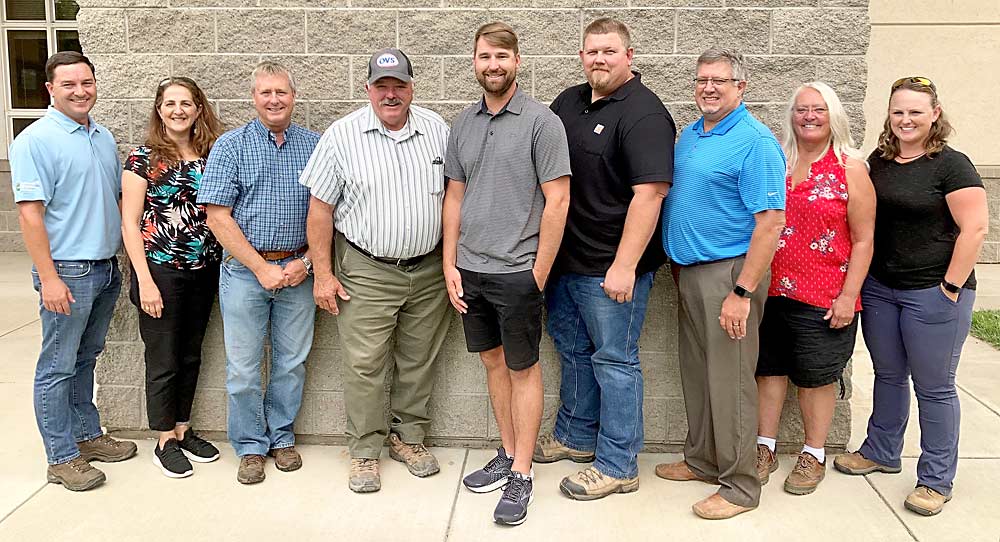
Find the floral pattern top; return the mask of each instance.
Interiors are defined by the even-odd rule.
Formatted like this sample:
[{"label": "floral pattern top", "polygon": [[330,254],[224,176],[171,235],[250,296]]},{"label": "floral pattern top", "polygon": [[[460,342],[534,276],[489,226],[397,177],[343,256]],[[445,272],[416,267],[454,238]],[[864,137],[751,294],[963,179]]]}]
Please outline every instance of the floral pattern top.
[{"label": "floral pattern top", "polygon": [[200,187],[206,162],[206,158],[170,164],[161,161],[150,168],[151,149],[145,145],[132,150],[126,160],[124,168],[147,181],[147,189],[140,227],[147,259],[157,264],[185,270],[194,270],[217,264],[221,259],[221,247],[206,224],[207,215],[205,206],[196,204],[197,194]]},{"label": "floral pattern top", "polygon": [[[783,296],[817,307],[830,308],[842,289],[846,275],[852,247],[850,231],[847,218],[847,208],[849,196],[845,168],[839,164],[832,145],[827,153],[810,167],[808,177],[793,188],[791,175],[786,175],[786,225],[778,241],[778,247],[771,266],[772,277],[768,295]],[[856,302],[855,311],[861,311],[860,295]]]}]

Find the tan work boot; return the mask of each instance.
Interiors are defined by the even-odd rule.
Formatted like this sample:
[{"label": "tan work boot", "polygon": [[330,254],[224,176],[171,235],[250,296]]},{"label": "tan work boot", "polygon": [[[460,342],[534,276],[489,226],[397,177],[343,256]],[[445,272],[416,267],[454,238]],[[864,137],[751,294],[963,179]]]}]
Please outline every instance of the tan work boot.
[{"label": "tan work boot", "polygon": [[351,491],[358,493],[376,492],[380,490],[380,478],[378,466],[378,459],[364,458],[352,458],[349,479],[349,487]]},{"label": "tan work boot", "polygon": [[762,486],[768,483],[770,474],[776,471],[779,467],[777,458],[774,452],[772,452],[768,446],[764,444],[757,444],[757,471],[758,477]]},{"label": "tan work boot", "polygon": [[288,472],[295,471],[302,467],[302,459],[300,454],[295,449],[293,445],[289,447],[277,448],[269,450],[269,455],[275,458],[275,466],[279,471]]},{"label": "tan work boot", "polygon": [[655,468],[655,474],[661,478],[673,481],[698,481],[709,484],[717,484],[717,482],[712,480],[702,478],[692,471],[686,461],[683,460],[678,462],[658,464]]},{"label": "tan work boot", "polygon": [[565,459],[569,459],[577,463],[582,463],[593,462],[595,458],[594,452],[581,451],[570,448],[558,440],[551,433],[540,436],[533,451],[533,461],[539,463],[550,463]]},{"label": "tan work boot", "polygon": [[904,507],[918,514],[926,516],[931,516],[940,513],[943,508],[944,504],[950,501],[952,497],[951,495],[944,496],[936,491],[925,486],[917,486],[908,496],[905,500]]},{"label": "tan work boot", "polygon": [[76,443],[82,457],[87,461],[116,462],[123,461],[136,455],[137,451],[137,446],[133,442],[117,440],[105,434],[90,440]]},{"label": "tan work boot", "polygon": [[863,475],[875,472],[880,472],[892,474],[901,472],[901,467],[892,467],[880,464],[865,458],[858,451],[837,456],[834,463],[836,469],[846,474],[855,475]]},{"label": "tan work boot", "polygon": [[105,482],[107,478],[103,472],[93,467],[81,456],[67,462],[55,465],[49,465],[47,471],[47,482],[61,484],[67,489],[73,491],[83,491],[91,489]]},{"label": "tan work boot", "polygon": [[715,520],[728,519],[745,512],[755,509],[757,507],[745,507],[731,503],[717,493],[694,504],[692,508],[695,514],[704,519]]},{"label": "tan work boot", "polygon": [[789,493],[796,495],[806,495],[813,492],[825,477],[826,465],[825,460],[822,464],[811,454],[807,452],[800,452],[796,465],[784,482],[784,490]]},{"label": "tan work boot", "polygon": [[261,455],[254,454],[241,457],[237,475],[238,482],[245,485],[259,483],[265,479],[264,464],[265,466],[265,458]]},{"label": "tan work boot", "polygon": [[389,455],[392,459],[404,463],[411,474],[418,477],[426,477],[438,473],[440,469],[438,462],[434,456],[429,452],[423,444],[410,444],[403,442],[398,434],[394,433],[390,433],[389,440]]},{"label": "tan work boot", "polygon": [[560,490],[569,497],[575,500],[587,501],[599,499],[614,493],[627,493],[637,491],[639,487],[639,478],[620,479],[607,476],[601,473],[595,467],[590,467],[573,475],[565,477],[560,484]]}]

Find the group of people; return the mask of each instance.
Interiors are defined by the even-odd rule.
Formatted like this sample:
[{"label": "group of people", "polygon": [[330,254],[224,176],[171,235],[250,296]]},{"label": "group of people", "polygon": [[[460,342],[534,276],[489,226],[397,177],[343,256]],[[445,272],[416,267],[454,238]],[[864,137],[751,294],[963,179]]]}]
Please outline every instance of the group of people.
[{"label": "group of people", "polygon": [[[920,408],[921,446],[917,487],[904,501],[915,512],[934,515],[950,499],[957,463],[959,407],[954,378],[975,295],[974,265],[988,225],[985,190],[969,159],[946,145],[950,130],[931,80],[908,76],[892,85],[884,130],[867,163],[855,147],[843,106],[832,88],[818,81],[800,86],[789,101],[781,144],[743,105],[749,77],[743,55],[720,47],[706,50],[696,61],[691,87],[702,118],[677,134],[670,112],[633,69],[629,30],[618,20],[601,18],[586,26],[580,56],[586,82],[565,90],[547,107],[527,95],[516,82],[521,60],[515,30],[500,21],[479,27],[473,42],[473,70],[484,97],[461,112],[450,127],[434,112],[414,104],[414,72],[406,53],[391,47],[372,54],[365,87],[370,103],[334,122],[322,135],[291,123],[297,84],[288,68],[267,60],[254,68],[250,90],[258,118],[225,134],[203,91],[188,77],[168,77],[158,85],[145,142],[119,161],[113,136],[89,116],[97,95],[93,65],[80,53],[59,52],[47,60],[46,77],[53,104],[44,117],[19,134],[10,151],[15,198],[40,300],[43,338],[35,379],[35,412],[48,456],[48,480],[82,492],[106,480],[90,461],[121,461],[136,455],[136,444],[103,435],[93,397],[93,373],[121,286],[116,253],[123,243],[132,269],[130,295],[145,345],[146,403],[150,429],[160,432],[152,460],[167,477],[182,478],[220,453],[190,427],[204,334],[216,291],[224,325],[229,440],[240,459],[237,480],[245,485],[264,481],[268,455],[281,472],[302,467],[294,436],[317,307],[337,317],[353,492],[379,491],[382,445],[416,477],[435,475],[439,462],[425,446],[434,369],[453,308],[461,314],[467,347],[480,355],[502,444],[494,458],[462,479],[466,489],[480,493],[503,489],[493,519],[508,526],[524,522],[533,493],[533,464],[567,460],[591,465],[559,482],[563,495],[587,501],[639,489],[638,454],[643,445],[643,383],[638,344],[656,271],[668,260],[678,292],[679,359],[688,426],[683,461],[656,466],[658,477],[720,486],[692,508],[703,519],[724,519],[754,509],[777,462],[776,439],[789,378],[796,385],[805,431],[805,445],[783,487],[794,495],[813,492],[826,474],[825,442],[860,320],[876,373],[873,411],[863,447],[834,461],[845,474],[898,473],[912,376]],[[539,356],[543,306],[561,365],[560,405],[553,432],[539,436],[544,391]]]}]

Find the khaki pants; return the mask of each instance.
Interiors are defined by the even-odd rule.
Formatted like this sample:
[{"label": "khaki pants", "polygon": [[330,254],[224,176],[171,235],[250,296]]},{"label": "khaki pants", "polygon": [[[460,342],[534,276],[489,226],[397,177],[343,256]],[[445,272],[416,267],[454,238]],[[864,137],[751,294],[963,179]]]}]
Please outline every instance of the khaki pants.
[{"label": "khaki pants", "polygon": [[679,306],[679,347],[680,369],[689,430],[684,450],[686,461],[694,472],[704,478],[717,479],[721,486],[719,493],[729,502],[742,506],[758,506],[761,488],[756,472],[756,443],[758,408],[755,374],[758,354],[758,332],[769,282],[769,273],[761,280],[752,297],[746,337],[741,340],[732,340],[718,323],[723,300],[732,291],[745,259],[741,257],[712,263],[680,268],[678,276]]},{"label": "khaki pants", "polygon": [[342,235],[336,237],[335,273],[352,299],[346,301],[338,299],[340,314],[337,320],[343,355],[344,391],[350,454],[352,458],[378,458],[391,426],[386,417],[385,386],[386,375],[391,363],[395,363],[388,404],[392,430],[406,443],[422,443],[429,423],[428,405],[434,378],[433,363],[445,339],[450,314],[447,293],[443,279],[440,247],[413,267],[398,267],[372,260],[349,246]]}]

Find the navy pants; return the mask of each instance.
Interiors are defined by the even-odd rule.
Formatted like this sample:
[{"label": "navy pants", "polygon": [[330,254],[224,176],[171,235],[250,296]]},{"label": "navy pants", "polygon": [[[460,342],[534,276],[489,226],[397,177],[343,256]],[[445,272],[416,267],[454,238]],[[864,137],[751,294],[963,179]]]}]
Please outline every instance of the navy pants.
[{"label": "navy pants", "polygon": [[955,381],[961,350],[970,329],[975,290],[962,289],[957,303],[948,298],[938,285],[926,289],[900,290],[889,288],[869,275],[862,290],[862,332],[872,358],[875,374],[873,411],[868,424],[867,437],[859,452],[866,458],[886,466],[899,467],[905,429],[909,414],[911,377],[918,403],[921,453],[917,467],[918,484],[950,496],[957,468],[960,419],[960,406]]}]

